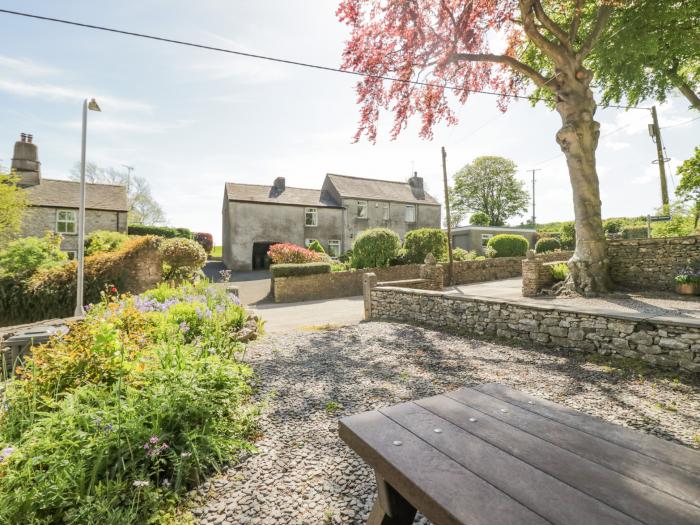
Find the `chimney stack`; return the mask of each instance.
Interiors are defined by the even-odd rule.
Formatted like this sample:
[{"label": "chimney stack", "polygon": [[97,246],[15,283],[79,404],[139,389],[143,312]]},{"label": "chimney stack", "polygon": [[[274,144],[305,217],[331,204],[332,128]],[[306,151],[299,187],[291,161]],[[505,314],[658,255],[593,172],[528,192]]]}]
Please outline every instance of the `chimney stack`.
[{"label": "chimney stack", "polygon": [[19,179],[18,185],[23,187],[39,185],[41,181],[40,164],[38,157],[38,148],[33,142],[33,135],[24,133],[20,133],[20,140],[15,143],[14,148],[14,152],[11,165],[11,169],[15,172]]},{"label": "chimney stack", "polygon": [[286,184],[285,183],[285,178],[283,177],[278,177],[274,180],[273,187],[280,192],[284,192]]},{"label": "chimney stack", "polygon": [[423,179],[422,177],[418,177],[417,172],[414,172],[413,176],[409,179],[409,185],[413,188],[414,188],[422,190],[423,188]]}]

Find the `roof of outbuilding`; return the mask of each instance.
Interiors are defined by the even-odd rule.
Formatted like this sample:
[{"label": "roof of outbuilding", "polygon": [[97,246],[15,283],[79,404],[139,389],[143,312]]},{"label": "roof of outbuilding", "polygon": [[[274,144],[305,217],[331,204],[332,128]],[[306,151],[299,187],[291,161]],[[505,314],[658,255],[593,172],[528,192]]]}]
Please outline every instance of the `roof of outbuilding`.
[{"label": "roof of outbuilding", "polygon": [[311,206],[318,207],[340,207],[340,204],[336,202],[328,192],[314,189],[287,187],[282,191],[273,186],[232,183],[226,183],[226,192],[228,200],[233,201],[240,201],[279,204]]},{"label": "roof of outbuilding", "polygon": [[[42,178],[40,184],[24,188],[30,205],[64,208],[80,208],[80,182],[72,181]],[[97,184],[87,183],[86,188],[86,209],[128,212],[126,188],[122,186],[105,184]]]},{"label": "roof of outbuilding", "polygon": [[439,202],[421,188],[414,188],[407,182],[381,180],[334,174],[327,174],[327,177],[342,197],[347,198],[357,198],[361,199],[393,201],[422,204],[439,205]]}]

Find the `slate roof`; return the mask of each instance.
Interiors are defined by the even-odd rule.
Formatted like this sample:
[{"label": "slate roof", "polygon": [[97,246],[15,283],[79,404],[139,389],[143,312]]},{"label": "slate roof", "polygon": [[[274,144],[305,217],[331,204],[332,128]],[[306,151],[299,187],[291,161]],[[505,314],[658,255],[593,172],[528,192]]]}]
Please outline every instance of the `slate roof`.
[{"label": "slate roof", "polygon": [[273,186],[232,183],[226,183],[226,190],[228,201],[238,201],[310,206],[317,207],[340,207],[340,204],[335,201],[326,191],[302,188],[286,187],[282,192]]},{"label": "slate roof", "polygon": [[355,198],[373,200],[394,201],[421,204],[440,205],[433,197],[420,188],[411,187],[408,182],[389,181],[334,174],[327,174],[327,178],[343,198]]},{"label": "slate roof", "polygon": [[[63,208],[80,208],[80,182],[72,181],[42,178],[40,184],[24,188],[30,205]],[[124,186],[101,184],[88,184],[86,186],[86,209],[128,212],[126,189]]]}]

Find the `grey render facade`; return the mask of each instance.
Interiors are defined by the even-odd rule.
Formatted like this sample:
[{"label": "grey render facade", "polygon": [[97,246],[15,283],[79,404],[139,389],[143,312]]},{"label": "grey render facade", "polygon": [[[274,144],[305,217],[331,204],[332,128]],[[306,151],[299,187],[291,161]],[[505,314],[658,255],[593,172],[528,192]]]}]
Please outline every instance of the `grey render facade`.
[{"label": "grey render facade", "polygon": [[226,183],[225,188],[222,215],[223,260],[227,267],[238,272],[265,267],[267,263],[265,255],[270,245],[288,241],[303,247],[312,240],[318,240],[329,254],[336,257],[351,248],[354,240],[361,231],[375,227],[386,227],[396,232],[402,239],[409,230],[425,227],[440,227],[440,204],[423,190],[423,179],[414,175],[408,182],[387,181],[331,174],[327,174],[320,190],[287,187],[284,178],[277,178],[272,186]]},{"label": "grey render facade", "polygon": [[461,248],[470,251],[475,251],[480,255],[484,255],[484,249],[489,239],[494,236],[500,234],[511,234],[520,235],[528,239],[531,249],[533,249],[536,241],[536,231],[532,229],[503,227],[481,226],[470,226],[458,227],[452,229],[452,244],[453,248]]},{"label": "grey render facade", "polygon": [[[21,236],[42,236],[49,232],[59,233],[62,237],[61,249],[73,257],[78,249],[78,216],[80,201],[80,182],[42,178],[37,146],[33,143],[31,135],[22,134],[21,140],[16,143],[12,163],[12,169],[20,179],[18,185],[24,189],[28,198],[29,206],[22,221]],[[101,184],[86,184],[86,208],[85,231],[86,235],[94,231],[108,230],[126,233],[128,211],[126,190],[124,186]]]}]

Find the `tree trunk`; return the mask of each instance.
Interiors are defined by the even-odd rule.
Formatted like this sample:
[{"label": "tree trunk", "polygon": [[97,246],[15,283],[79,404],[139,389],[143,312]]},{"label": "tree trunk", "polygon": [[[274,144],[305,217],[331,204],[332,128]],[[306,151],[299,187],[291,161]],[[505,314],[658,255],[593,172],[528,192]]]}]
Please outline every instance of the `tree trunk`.
[{"label": "tree trunk", "polygon": [[700,98],[686,81],[677,74],[674,69],[669,72],[668,75],[672,82],[685,98],[690,102],[692,107],[700,112]]},{"label": "tree trunk", "polygon": [[573,194],[575,217],[576,245],[574,254],[568,263],[570,274],[563,289],[588,296],[592,296],[609,291],[611,287],[608,269],[608,262],[601,215],[601,204],[595,156],[599,135],[599,123],[593,119],[596,108],[596,104],[589,86],[592,77],[591,72],[580,67],[573,66],[565,71],[558,71],[556,94],[557,98],[556,108],[562,119],[562,127],[557,134],[557,141],[566,157]]}]

